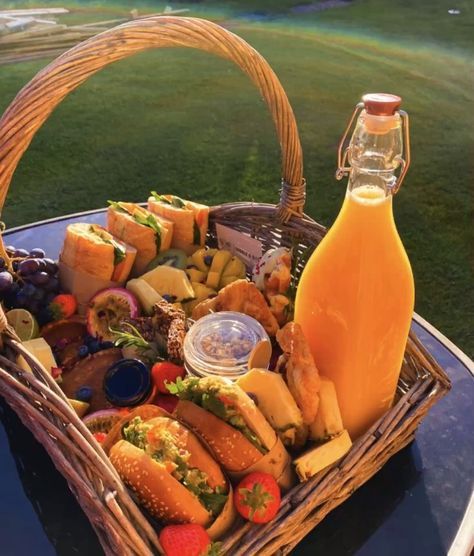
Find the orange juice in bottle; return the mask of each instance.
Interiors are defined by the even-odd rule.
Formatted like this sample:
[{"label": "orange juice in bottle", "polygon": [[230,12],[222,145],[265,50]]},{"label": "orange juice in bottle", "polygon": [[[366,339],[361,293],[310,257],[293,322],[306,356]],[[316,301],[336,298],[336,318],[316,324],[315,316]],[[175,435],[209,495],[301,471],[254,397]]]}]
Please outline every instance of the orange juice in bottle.
[{"label": "orange juice in bottle", "polygon": [[[305,266],[296,294],[295,319],[302,327],[320,373],[332,379],[335,384],[344,425],[353,439],[358,437],[389,409],[393,402],[414,307],[414,284],[410,263],[395,226],[392,208],[392,199],[404,176],[409,163],[408,120],[405,113],[398,111],[401,99],[393,95],[375,94],[364,96],[349,124],[349,129],[359,108],[361,110],[352,138],[341,165],[342,148],[347,130],[339,150],[340,167],[337,175],[339,179],[349,171],[349,180],[345,199],[338,217]],[[403,161],[402,116],[404,121],[407,162]],[[398,180],[394,173],[401,165],[401,173]],[[347,157],[351,168],[343,167]]]}]

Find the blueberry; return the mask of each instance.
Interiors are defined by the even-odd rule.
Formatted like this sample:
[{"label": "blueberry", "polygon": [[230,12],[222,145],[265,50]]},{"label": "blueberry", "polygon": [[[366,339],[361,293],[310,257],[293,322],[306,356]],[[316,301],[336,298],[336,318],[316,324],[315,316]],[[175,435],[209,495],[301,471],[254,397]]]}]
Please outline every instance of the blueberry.
[{"label": "blueberry", "polygon": [[89,353],[89,347],[86,345],[81,345],[78,350],[78,353],[79,357],[83,358],[87,356]]},{"label": "blueberry", "polygon": [[211,266],[213,260],[213,256],[209,255],[206,255],[204,258],[204,262],[207,266]]},{"label": "blueberry", "polygon": [[75,395],[75,399],[86,403],[90,401],[92,397],[93,392],[92,388],[87,386],[82,386],[84,387],[79,388],[76,393]]},{"label": "blueberry", "polygon": [[89,341],[89,352],[92,354],[98,352],[100,349],[100,342],[96,339]]},{"label": "blueberry", "polygon": [[176,302],[177,298],[176,296],[167,294],[165,294],[162,296],[164,300],[170,303],[172,303]]}]

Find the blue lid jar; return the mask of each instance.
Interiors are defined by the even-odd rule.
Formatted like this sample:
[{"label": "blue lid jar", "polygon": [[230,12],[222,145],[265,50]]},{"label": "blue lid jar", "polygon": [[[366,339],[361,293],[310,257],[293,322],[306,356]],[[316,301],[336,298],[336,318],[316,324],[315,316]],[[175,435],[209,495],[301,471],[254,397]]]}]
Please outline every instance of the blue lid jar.
[{"label": "blue lid jar", "polygon": [[104,377],[103,387],[106,398],[112,405],[120,407],[130,407],[139,405],[145,402],[149,397],[152,392],[152,388],[151,373],[144,363],[137,359],[121,359],[111,366],[107,371]]}]

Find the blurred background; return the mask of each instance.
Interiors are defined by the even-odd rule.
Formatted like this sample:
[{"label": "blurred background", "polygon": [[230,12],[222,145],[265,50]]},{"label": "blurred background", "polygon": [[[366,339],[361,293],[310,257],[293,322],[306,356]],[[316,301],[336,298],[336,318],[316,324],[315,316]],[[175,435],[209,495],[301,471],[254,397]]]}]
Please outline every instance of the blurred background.
[{"label": "blurred background", "polygon": [[[346,185],[334,179],[337,144],[353,108],[364,92],[389,92],[403,96],[403,107],[411,117],[412,166],[394,204],[396,222],[413,266],[417,289],[416,310],[468,353],[474,355],[473,205],[474,101],[474,6],[471,0],[328,0],[320,1],[294,0],[166,2],[109,0],[95,1],[0,1],[0,10],[65,8],[68,12],[37,15],[46,23],[26,23],[14,33],[0,22],[0,114],[5,110],[21,87],[60,52],[93,33],[134,17],[165,12],[212,19],[241,36],[265,56],[281,80],[295,112],[303,147],[308,191],[306,212],[327,227],[334,221],[342,202]],[[229,63],[194,50],[153,50],[109,66],[67,97],[37,134],[16,171],[2,218],[9,227],[64,214],[105,206],[107,199],[144,201],[151,188],[163,193],[170,192],[210,204],[234,200],[277,202],[280,177],[280,153],[272,121],[262,100],[247,78]]]}]

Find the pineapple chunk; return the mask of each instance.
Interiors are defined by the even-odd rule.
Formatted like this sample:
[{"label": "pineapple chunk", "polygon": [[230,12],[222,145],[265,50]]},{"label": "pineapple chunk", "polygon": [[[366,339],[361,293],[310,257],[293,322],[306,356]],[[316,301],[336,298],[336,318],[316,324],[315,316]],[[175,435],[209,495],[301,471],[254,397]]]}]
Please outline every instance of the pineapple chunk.
[{"label": "pineapple chunk", "polygon": [[194,292],[190,282],[186,274],[183,270],[164,265],[160,265],[141,276],[141,279],[148,283],[152,288],[162,296],[166,295],[173,296],[179,301],[186,299],[194,298]]},{"label": "pineapple chunk", "polygon": [[324,441],[331,437],[339,434],[343,429],[343,424],[338,404],[336,390],[333,382],[325,377],[321,376],[321,382],[319,394],[319,408],[315,420],[310,426],[310,439],[318,441]]},{"label": "pineapple chunk", "polygon": [[324,469],[338,460],[350,450],[352,443],[347,431],[343,430],[339,435],[326,442],[326,443],[309,450],[295,460],[294,461],[296,472],[302,482],[310,478],[320,471]]},{"label": "pineapple chunk", "polygon": [[301,413],[282,376],[278,373],[262,369],[252,369],[237,380],[237,385],[246,392],[256,395],[256,403],[258,407],[270,424],[279,435],[283,443],[287,446],[291,446],[300,441],[305,435],[305,429]]}]

